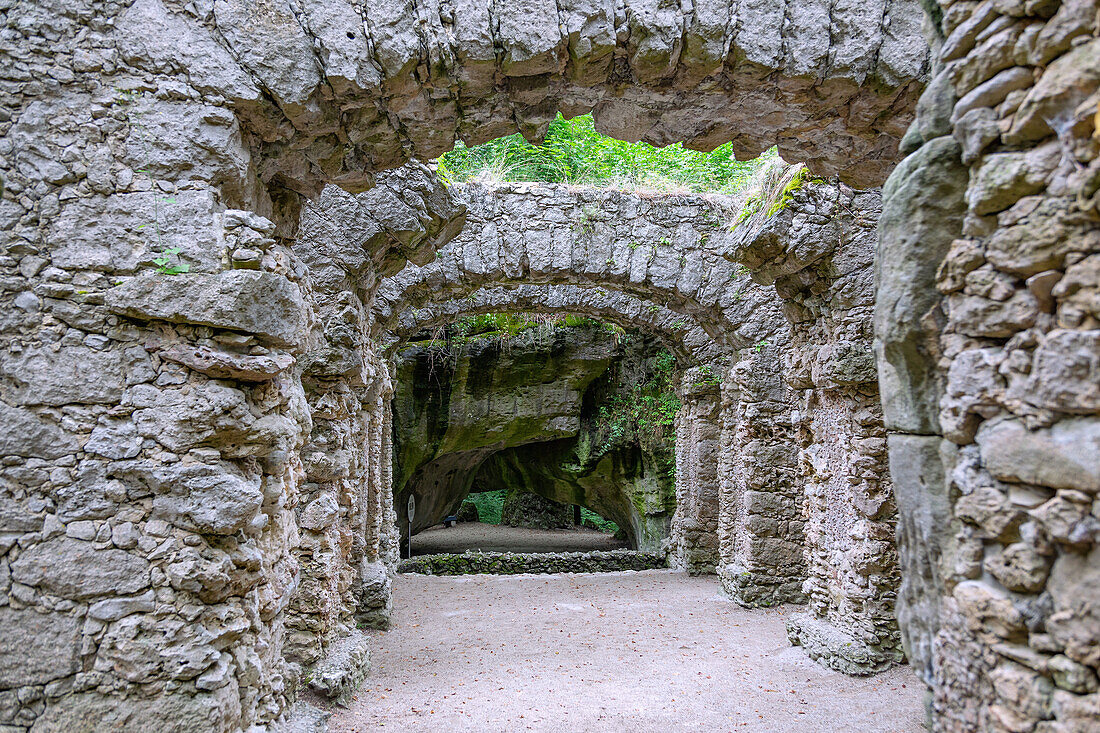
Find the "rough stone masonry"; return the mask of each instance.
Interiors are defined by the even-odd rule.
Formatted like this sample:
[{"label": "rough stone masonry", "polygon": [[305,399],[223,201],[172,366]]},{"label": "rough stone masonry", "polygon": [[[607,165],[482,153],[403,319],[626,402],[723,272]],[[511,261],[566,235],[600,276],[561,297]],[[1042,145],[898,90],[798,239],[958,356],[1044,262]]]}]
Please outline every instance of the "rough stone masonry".
[{"label": "rough stone masonry", "polygon": [[[734,343],[740,359],[715,395],[683,417],[709,436],[718,413],[718,574],[742,602],[809,599],[808,615],[790,633],[818,657],[855,639],[868,654],[836,663],[875,666],[897,658],[896,634],[930,690],[931,724],[936,731],[1090,731],[1100,713],[1100,392],[1100,137],[1100,48],[1096,0],[701,1],[355,2],[348,0],[0,0],[0,229],[0,725],[11,730],[260,730],[282,719],[300,676],[358,623],[384,625],[395,545],[388,408],[392,387],[375,318],[375,293],[408,262],[423,267],[464,228],[468,208],[420,165],[388,168],[519,130],[537,140],[554,114],[593,111],[599,130],[618,137],[709,148],[730,140],[743,158],[777,144],[787,161],[804,162],[836,192],[817,222],[806,209],[733,229],[761,252],[752,279],[774,284],[790,346]],[[878,208],[874,191],[841,189],[832,177],[863,190],[883,183],[873,278],[849,277],[869,261],[856,225],[834,248],[800,248],[799,227]],[[706,333],[721,296],[693,297],[658,303],[698,314]],[[873,285],[876,386],[865,353],[867,294],[856,282]],[[885,437],[890,477],[874,472]],[[560,279],[537,286],[569,286],[572,258]],[[837,524],[814,513],[835,506]],[[760,379],[777,362],[788,373]]]}]

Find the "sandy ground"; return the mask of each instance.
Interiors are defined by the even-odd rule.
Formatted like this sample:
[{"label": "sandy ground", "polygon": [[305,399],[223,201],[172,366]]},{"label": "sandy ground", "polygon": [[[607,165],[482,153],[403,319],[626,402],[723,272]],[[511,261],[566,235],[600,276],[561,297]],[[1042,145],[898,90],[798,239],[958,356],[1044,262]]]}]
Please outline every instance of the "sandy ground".
[{"label": "sandy ground", "polygon": [[461,553],[467,550],[500,551],[523,553],[562,552],[583,552],[599,550],[610,550],[629,547],[627,543],[617,540],[612,536],[592,529],[579,527],[559,530],[543,530],[477,523],[461,523],[448,529],[440,525],[423,531],[412,538],[413,554]]},{"label": "sandy ground", "polygon": [[332,717],[330,731],[474,731],[488,733],[517,731],[667,733],[686,731],[763,731],[781,733],[857,732],[912,733],[921,732],[921,686],[908,666],[870,678],[849,678],[811,662],[800,649],[789,647],[784,630],[785,615],[794,609],[746,610],[720,597],[717,579],[666,571],[646,571],[603,574],[439,577],[406,575],[395,579],[393,629],[376,633],[371,672],[351,706]]}]

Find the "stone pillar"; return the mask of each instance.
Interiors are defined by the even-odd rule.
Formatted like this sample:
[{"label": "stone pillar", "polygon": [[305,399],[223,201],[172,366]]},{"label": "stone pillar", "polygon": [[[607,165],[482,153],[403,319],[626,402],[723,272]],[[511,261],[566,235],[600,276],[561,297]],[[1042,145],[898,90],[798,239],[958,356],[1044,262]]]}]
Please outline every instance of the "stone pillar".
[{"label": "stone pillar", "polygon": [[387,373],[384,383],[380,385],[369,405],[369,438],[366,455],[370,467],[369,480],[365,483],[364,552],[357,564],[359,576],[356,588],[355,616],[359,625],[382,629],[388,628],[391,607],[390,576],[398,559],[397,517],[393,505],[392,466],[392,391]]},{"label": "stone pillar", "polygon": [[809,602],[809,611],[789,617],[787,627],[791,642],[802,646],[812,658],[847,674],[867,674],[880,671],[903,660],[894,604],[900,579],[895,542],[896,509],[886,462],[886,444],[875,383],[864,385],[803,390],[799,412],[800,463],[805,484],[806,553],[808,576],[803,588]]},{"label": "stone pillar", "polygon": [[721,394],[718,373],[709,368],[691,368],[683,375],[679,392],[681,408],[676,418],[676,510],[671,527],[670,563],[674,567],[693,573],[713,573],[719,561],[718,524],[719,489],[718,468],[721,427],[720,420]]},{"label": "stone pillar", "polygon": [[801,585],[806,576],[803,552],[802,488],[798,476],[798,455],[791,418],[792,405],[789,391],[783,383],[781,370],[774,368],[779,361],[779,345],[761,341],[759,345],[742,350],[742,360],[732,368],[730,379],[737,387],[723,385],[720,477],[721,495],[719,531],[721,565],[716,569],[725,590],[735,601],[751,607],[804,600]]}]

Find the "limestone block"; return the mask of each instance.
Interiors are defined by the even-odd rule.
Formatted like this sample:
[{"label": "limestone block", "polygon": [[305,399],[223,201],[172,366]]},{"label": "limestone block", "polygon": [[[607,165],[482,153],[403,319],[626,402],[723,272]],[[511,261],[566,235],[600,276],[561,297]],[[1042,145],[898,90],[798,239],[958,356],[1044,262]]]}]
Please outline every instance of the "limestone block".
[{"label": "limestone block", "polygon": [[9,405],[0,400],[0,423],[6,427],[0,433],[0,455],[11,455],[52,459],[74,453],[80,448],[76,436],[66,432],[53,422],[26,409]]},{"label": "limestone block", "polygon": [[120,400],[129,374],[150,366],[148,356],[138,351],[118,349],[101,350],[80,346],[68,346],[56,350],[46,347],[28,347],[17,353],[7,353],[0,360],[0,379],[9,385],[11,397],[21,405],[63,405],[72,403],[113,404]]},{"label": "limestone block", "polygon": [[928,354],[928,335],[921,321],[939,302],[933,286],[937,268],[961,229],[967,173],[959,160],[959,145],[951,138],[936,138],[905,160],[893,173],[883,190],[883,211],[879,225],[879,248],[876,264],[875,346],[885,422],[888,428],[926,434],[939,431],[937,417],[939,397],[938,378]]},{"label": "limestone block", "polygon": [[57,487],[57,518],[63,522],[93,519],[103,519],[114,515],[120,504],[127,500],[127,488],[122,482],[108,476],[104,462],[96,460],[86,460],[77,465],[74,479]]},{"label": "limestone block", "polygon": [[249,407],[245,394],[240,390],[214,382],[208,382],[197,385],[160,390],[148,385],[140,385],[128,393],[129,402],[137,408],[133,413],[132,418],[140,435],[157,441],[172,451],[182,452],[202,443],[225,444],[241,440],[256,421]]},{"label": "limestone block", "polygon": [[114,313],[144,320],[157,320],[210,326],[254,334],[277,345],[298,348],[303,345],[308,330],[308,309],[298,288],[282,276],[266,272],[243,270],[234,270],[215,274],[166,276],[154,273],[142,274],[108,291],[106,295],[107,307]]},{"label": "limestone block", "polygon": [[184,464],[178,463],[162,466],[150,463],[139,463],[120,471],[147,486],[156,493],[153,502],[153,515],[181,528],[202,533],[221,534],[232,534],[247,527],[256,517],[264,500],[258,476],[243,476],[227,464]]},{"label": "limestone block", "polygon": [[76,600],[84,600],[98,596],[135,593],[149,587],[149,562],[133,554],[117,549],[96,549],[93,543],[62,537],[35,544],[23,552],[11,565],[13,580],[29,585],[39,587],[45,592]]},{"label": "limestone block", "polygon": [[1100,330],[1078,331],[1056,329],[1046,334],[1035,351],[1030,376],[1024,389],[1023,398],[1036,406],[1069,413],[1092,413],[1100,411]]},{"label": "limestone block", "polygon": [[295,361],[292,355],[278,352],[264,355],[255,355],[241,354],[218,350],[203,346],[180,343],[175,343],[157,352],[161,359],[182,364],[193,370],[217,379],[234,379],[258,382],[271,380],[292,365]]},{"label": "limestone block", "polygon": [[[51,251],[53,265],[66,269],[103,271],[123,274],[154,267],[153,259],[168,248],[179,248],[179,261],[189,264],[193,271],[215,271],[220,268],[220,248],[214,223],[217,208],[213,193],[208,190],[184,190],[169,196],[161,192],[114,193],[105,197],[79,198],[65,203],[51,223],[51,240],[58,243]],[[138,167],[144,167],[144,159]]]},{"label": "limestone block", "polygon": [[104,416],[100,418],[96,427],[83,447],[85,452],[115,460],[134,458],[140,453],[143,437],[138,435],[136,426],[132,421]]},{"label": "limestone block", "polygon": [[967,192],[967,199],[970,210],[977,215],[986,215],[1005,210],[1024,197],[1039,193],[1045,188],[1047,180],[1062,157],[1062,148],[1055,140],[1045,145],[1020,153],[1012,152],[996,153],[985,156],[973,172]]},{"label": "limestone block", "polygon": [[152,698],[115,695],[91,691],[71,693],[48,703],[42,716],[37,719],[31,729],[35,733],[51,733],[55,731],[79,731],[85,729],[87,721],[94,720],[98,727],[131,733],[153,730],[175,731],[230,730],[239,726],[241,713],[239,692],[236,684],[229,684],[211,693],[186,694],[180,693],[162,695]]},{"label": "limestone block", "polygon": [[181,64],[186,68],[189,80],[199,91],[215,93],[239,102],[259,99],[260,91],[250,76],[202,25],[188,22],[182,17],[168,12],[160,0],[137,0],[118,19],[120,53],[127,61],[136,65],[160,68],[167,64]]},{"label": "limestone block", "polygon": [[70,614],[44,613],[32,608],[16,610],[9,606],[0,607],[0,628],[4,629],[0,637],[0,689],[17,688],[26,685],[40,685],[72,674],[80,670],[79,647],[82,622],[79,617]]},{"label": "limestone block", "polygon": [[1052,289],[1052,295],[1058,300],[1058,320],[1060,325],[1069,326],[1079,326],[1083,322],[1095,322],[1100,320],[1100,288],[1097,284],[1100,280],[1100,255],[1091,255],[1067,268],[1065,275]]},{"label": "limestone block", "polygon": [[1065,256],[1072,252],[1086,253],[1100,246],[1100,234],[1092,217],[1081,211],[1071,198],[1048,197],[1028,197],[1021,200],[1012,208],[998,216],[998,227],[986,241],[985,258],[999,269],[1026,276],[1053,269],[1063,269]]},{"label": "limestone block", "polygon": [[981,449],[982,463],[994,477],[1003,481],[1035,484],[1056,488],[1077,489],[1094,493],[1100,492],[1100,420],[1089,418],[1073,418],[1064,420],[1048,428],[1028,430],[1019,419],[994,420],[984,423],[975,437]]},{"label": "limestone block", "polygon": [[985,559],[985,565],[991,574],[1009,590],[1024,592],[1036,592],[1042,589],[1050,569],[1051,558],[1042,556],[1032,547],[1025,543],[1013,543],[1004,548],[1001,552]]},{"label": "limestone block", "polygon": [[1063,646],[1065,655],[1076,662],[1095,668],[1100,665],[1100,561],[1100,549],[1094,547],[1087,553],[1069,553],[1061,555],[1053,565],[1047,587],[1054,604],[1053,612],[1046,621],[1047,629],[1057,642]]},{"label": "limestone block", "polygon": [[327,649],[325,659],[311,670],[309,680],[310,688],[342,705],[346,705],[362,683],[370,669],[370,637],[361,631],[355,630],[335,643]]},{"label": "limestone block", "polygon": [[888,436],[889,465],[898,507],[897,539],[902,577],[897,604],[897,613],[906,655],[919,676],[929,684],[933,678],[933,643],[940,626],[940,608],[948,574],[943,566],[950,544],[951,512],[945,468],[950,452],[941,453],[942,440],[935,436],[912,436],[892,434]]},{"label": "limestone block", "polygon": [[1100,39],[1094,39],[1077,47],[1053,61],[1044,71],[1015,114],[1011,128],[1004,136],[1005,144],[1014,145],[1043,138],[1055,132],[1051,125],[1070,120],[1075,106],[1081,101],[1097,90],[1100,85]]},{"label": "limestone block", "polygon": [[213,9],[217,27],[233,54],[245,68],[293,114],[295,108],[303,106],[323,80],[316,62],[311,41],[297,20],[289,3],[276,1],[260,7],[241,0],[216,0]]}]

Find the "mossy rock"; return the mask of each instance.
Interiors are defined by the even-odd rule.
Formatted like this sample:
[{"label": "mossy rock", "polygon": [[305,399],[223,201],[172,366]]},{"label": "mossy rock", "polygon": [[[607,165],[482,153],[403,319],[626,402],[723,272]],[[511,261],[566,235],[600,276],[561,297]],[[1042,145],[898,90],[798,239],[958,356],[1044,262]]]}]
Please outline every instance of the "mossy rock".
[{"label": "mossy rock", "polygon": [[570,505],[553,501],[531,493],[514,490],[509,491],[505,499],[502,514],[502,523],[515,527],[524,527],[540,529],[563,529],[573,526],[573,511]]},{"label": "mossy rock", "polygon": [[468,501],[463,501],[456,515],[459,522],[469,522],[476,523],[480,522],[480,518],[477,506],[473,503]]}]

